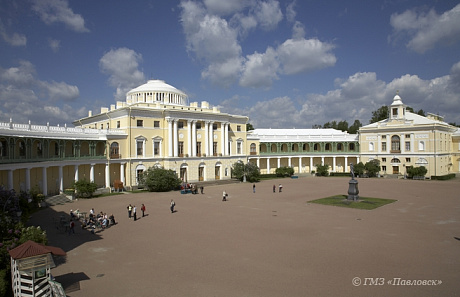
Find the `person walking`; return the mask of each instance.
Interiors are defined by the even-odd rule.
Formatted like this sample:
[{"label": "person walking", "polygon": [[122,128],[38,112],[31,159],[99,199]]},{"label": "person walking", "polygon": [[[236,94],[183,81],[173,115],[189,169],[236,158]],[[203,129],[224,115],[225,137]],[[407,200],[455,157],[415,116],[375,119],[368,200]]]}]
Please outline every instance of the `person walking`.
[{"label": "person walking", "polygon": [[136,207],[134,204],[133,209],[133,216],[135,222],[137,220]]},{"label": "person walking", "polygon": [[273,185],[273,193],[276,193],[276,185]]},{"label": "person walking", "polygon": [[283,188],[283,187],[280,183],[279,185],[279,193],[281,193]]},{"label": "person walking", "polygon": [[175,202],[171,199],[170,207],[171,213],[174,213]]},{"label": "person walking", "polygon": [[205,187],[201,186],[200,187],[201,194],[205,194],[202,192],[204,192],[204,188]]},{"label": "person walking", "polygon": [[145,205],[143,204],[142,203],[141,209],[142,213],[142,217],[144,217],[146,209]]},{"label": "person walking", "polygon": [[256,187],[254,183],[253,185],[253,193],[257,192],[256,191]]},{"label": "person walking", "polygon": [[223,194],[222,201],[227,201],[227,199],[226,199],[228,194],[227,194],[225,190],[224,189]]},{"label": "person walking", "polygon": [[73,220],[70,221],[69,231],[69,235],[73,234],[71,233],[75,234],[75,229],[74,231],[75,224]]},{"label": "person walking", "polygon": [[127,207],[129,220],[130,218],[131,220],[132,212],[132,205],[130,203]]}]

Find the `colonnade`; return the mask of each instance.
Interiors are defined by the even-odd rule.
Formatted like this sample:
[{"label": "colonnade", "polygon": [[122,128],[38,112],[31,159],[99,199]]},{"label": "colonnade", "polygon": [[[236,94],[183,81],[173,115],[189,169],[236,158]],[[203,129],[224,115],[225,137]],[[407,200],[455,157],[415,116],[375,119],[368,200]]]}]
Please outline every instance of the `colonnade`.
[{"label": "colonnade", "polygon": [[[168,125],[168,157],[179,157],[179,140],[178,125],[179,119],[171,118],[166,118]],[[187,154],[192,157],[198,157],[197,146],[197,130],[196,126],[197,120],[187,120]],[[204,129],[205,133],[204,142],[204,149],[202,153],[207,155],[205,156],[211,156],[215,153],[213,145],[214,143],[214,133],[213,127],[214,121],[204,121]],[[230,123],[226,122],[221,122],[220,154],[223,156],[227,156],[231,153],[229,149],[229,139],[228,132]]]}]

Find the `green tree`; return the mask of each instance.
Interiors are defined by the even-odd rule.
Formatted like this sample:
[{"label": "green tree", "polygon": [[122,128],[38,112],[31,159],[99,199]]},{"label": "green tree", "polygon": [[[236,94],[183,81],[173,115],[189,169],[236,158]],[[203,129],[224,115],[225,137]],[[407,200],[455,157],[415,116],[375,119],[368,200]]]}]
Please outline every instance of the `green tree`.
[{"label": "green tree", "polygon": [[365,169],[365,165],[361,162],[357,163],[359,164],[354,165],[354,172],[355,176],[362,176],[364,173]]},{"label": "green tree", "polygon": [[415,176],[425,176],[427,172],[427,171],[426,167],[422,166],[418,167],[408,166],[406,170],[409,178],[413,178]]},{"label": "green tree", "polygon": [[328,169],[329,171],[329,165],[325,164],[326,165],[317,164],[316,166],[315,164],[316,170],[316,175],[319,176],[328,176],[329,174]]},{"label": "green tree", "polygon": [[364,165],[364,169],[365,169],[368,176],[371,177],[376,177],[377,175],[380,171],[380,161],[376,159],[374,159],[369,161]]},{"label": "green tree", "polygon": [[387,119],[389,114],[389,111],[388,106],[382,106],[377,110],[372,112],[372,116],[370,122],[371,123],[372,123]]},{"label": "green tree", "polygon": [[277,177],[285,177],[289,176],[289,177],[293,175],[294,173],[294,169],[291,167],[278,167],[275,172]]},{"label": "green tree", "polygon": [[251,123],[247,123],[246,126],[246,131],[250,131],[255,129],[254,128],[252,124]]},{"label": "green tree", "polygon": [[165,169],[161,167],[150,167],[145,171],[140,179],[140,183],[144,185],[151,192],[164,192],[172,190],[179,188],[182,182],[180,178],[177,176],[176,172],[170,169]]},{"label": "green tree", "polygon": [[236,162],[232,167],[232,176],[241,181],[245,180],[244,179],[244,176],[246,176],[246,181],[251,182],[255,182],[259,181],[260,173],[260,171],[258,167],[255,163],[249,162],[246,165],[242,162]]},{"label": "green tree", "polygon": [[357,134],[358,131],[361,126],[362,128],[362,124],[359,120],[355,120],[353,124],[349,127],[348,132],[351,134]]},{"label": "green tree", "polygon": [[349,125],[347,121],[345,119],[344,121],[340,121],[337,125],[337,129],[346,132],[344,131],[349,131]]},{"label": "green tree", "polygon": [[92,197],[94,193],[97,189],[97,184],[93,182],[88,181],[85,179],[81,180],[79,180],[74,183],[74,189],[75,187],[77,197]]}]

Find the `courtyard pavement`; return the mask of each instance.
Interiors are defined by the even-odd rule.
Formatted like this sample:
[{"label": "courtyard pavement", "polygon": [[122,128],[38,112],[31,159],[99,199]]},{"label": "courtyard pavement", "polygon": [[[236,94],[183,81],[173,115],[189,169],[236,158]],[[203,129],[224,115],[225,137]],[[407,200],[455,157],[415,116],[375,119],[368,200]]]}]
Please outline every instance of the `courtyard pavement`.
[{"label": "courtyard pavement", "polygon": [[[349,178],[300,177],[299,179],[280,179],[256,183],[256,193],[252,193],[252,183],[242,183],[206,186],[203,194],[181,194],[177,192],[128,194],[92,199],[83,199],[62,205],[51,206],[34,214],[29,222],[47,229],[49,245],[61,247],[68,255],[51,271],[58,281],[62,282],[68,296],[178,296],[197,297],[218,296],[252,297],[291,296],[460,296],[460,190],[460,178],[449,181],[422,181],[387,179],[359,179],[359,196],[396,199],[397,202],[369,211],[312,204],[307,201],[339,194],[347,194]],[[78,226],[72,236],[57,227],[54,222],[61,215],[68,216],[70,209],[89,212],[91,208],[116,215],[117,224],[94,235]],[[146,216],[134,221],[127,218],[127,204],[137,205],[138,218],[142,202],[147,206]],[[176,213],[171,213],[168,207],[172,198],[176,203]],[[277,186],[283,184],[283,193],[273,193],[273,184]],[[222,202],[222,194],[224,190],[229,194],[228,201]]]}]

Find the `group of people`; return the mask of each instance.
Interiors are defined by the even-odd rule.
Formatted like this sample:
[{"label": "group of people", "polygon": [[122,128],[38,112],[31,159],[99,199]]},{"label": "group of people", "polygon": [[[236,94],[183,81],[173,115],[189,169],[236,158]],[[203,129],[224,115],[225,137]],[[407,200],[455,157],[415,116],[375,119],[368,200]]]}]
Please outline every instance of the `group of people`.
[{"label": "group of people", "polygon": [[189,183],[185,183],[181,185],[181,191],[185,191],[186,194],[188,190],[189,191],[193,194],[198,194],[198,189],[200,189],[201,194],[205,193],[204,192],[204,187],[202,186],[198,187],[198,185],[196,184]]},{"label": "group of people", "polygon": [[[133,219],[135,222],[137,219],[137,207],[134,205],[129,204],[127,207],[128,213],[129,220],[130,219],[134,218]],[[141,207],[142,217],[146,216],[145,215],[146,208],[144,204],[142,204]]]},{"label": "group of people", "polygon": [[88,218],[81,216],[78,210],[74,213],[71,209],[71,216],[70,229],[69,233],[74,233],[74,229],[75,225],[73,221],[75,219],[79,219],[81,222],[81,229],[89,229],[93,234],[97,228],[104,229],[116,224],[115,218],[113,214],[108,215],[108,214],[101,211],[96,214],[94,208],[91,208]]},{"label": "group of people", "polygon": [[[283,192],[282,191],[283,187],[280,183],[278,187],[279,189],[279,193]],[[273,185],[273,193],[276,193],[276,185]]]}]

